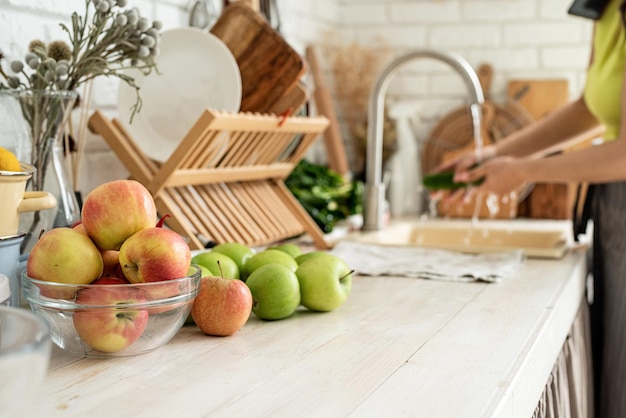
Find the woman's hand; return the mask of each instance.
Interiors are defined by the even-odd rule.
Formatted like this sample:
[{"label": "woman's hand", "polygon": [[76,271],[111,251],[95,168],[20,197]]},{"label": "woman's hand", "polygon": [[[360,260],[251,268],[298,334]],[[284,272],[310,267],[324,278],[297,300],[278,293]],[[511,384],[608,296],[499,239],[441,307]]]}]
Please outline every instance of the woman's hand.
[{"label": "woman's hand", "polygon": [[473,149],[461,154],[458,156],[436,166],[432,171],[434,173],[451,170],[453,170],[457,173],[465,171],[470,167],[488,159],[495,157],[496,153],[495,146],[489,145],[482,148],[480,155]]},{"label": "woman's hand", "polygon": [[[454,181],[465,181],[460,179],[467,175],[469,168],[481,162],[495,157],[496,153],[495,146],[489,145],[482,148],[480,155],[477,154],[474,149],[470,150],[435,167],[431,172],[436,173],[447,171],[455,171]],[[468,198],[470,197],[467,195],[468,189],[463,188],[452,192],[448,191],[439,190],[431,192],[431,199],[437,200],[441,199],[445,201],[452,202],[456,201],[463,197]]]},{"label": "woman's hand", "polygon": [[483,179],[480,185],[473,188],[473,192],[493,193],[501,196],[506,195],[513,191],[518,190],[528,181],[523,168],[524,167],[523,160],[510,157],[497,157],[484,162],[475,168],[463,171],[457,171],[455,175],[454,180],[458,182],[472,182]]}]

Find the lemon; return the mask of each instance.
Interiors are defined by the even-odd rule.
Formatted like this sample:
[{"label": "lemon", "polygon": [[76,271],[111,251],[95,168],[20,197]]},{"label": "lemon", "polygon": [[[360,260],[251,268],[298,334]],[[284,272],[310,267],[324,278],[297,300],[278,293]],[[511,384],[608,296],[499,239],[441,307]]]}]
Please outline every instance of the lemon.
[{"label": "lemon", "polygon": [[20,164],[16,156],[10,151],[4,148],[0,147],[0,171],[10,171],[17,172],[21,171]]}]

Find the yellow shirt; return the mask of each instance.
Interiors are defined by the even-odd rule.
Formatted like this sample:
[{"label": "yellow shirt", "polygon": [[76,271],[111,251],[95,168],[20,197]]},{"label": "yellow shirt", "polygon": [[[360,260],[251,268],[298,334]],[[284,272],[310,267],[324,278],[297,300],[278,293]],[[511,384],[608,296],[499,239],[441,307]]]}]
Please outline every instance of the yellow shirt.
[{"label": "yellow shirt", "polygon": [[626,56],[626,34],[624,26],[624,17],[621,11],[620,7],[624,0],[612,0],[604,12],[601,18],[596,22],[593,46],[593,60],[587,74],[586,85],[584,91],[584,98],[587,106],[597,119],[606,126],[605,140],[615,140],[619,135],[621,119],[621,98]]}]

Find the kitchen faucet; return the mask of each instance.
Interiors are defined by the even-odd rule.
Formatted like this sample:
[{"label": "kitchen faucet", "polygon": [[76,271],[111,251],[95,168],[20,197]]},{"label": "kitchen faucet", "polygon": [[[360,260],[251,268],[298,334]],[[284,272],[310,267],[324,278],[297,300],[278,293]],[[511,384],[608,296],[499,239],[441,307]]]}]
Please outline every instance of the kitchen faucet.
[{"label": "kitchen faucet", "polygon": [[385,96],[389,85],[393,77],[400,66],[410,61],[421,58],[429,58],[445,62],[461,75],[469,91],[471,102],[470,107],[476,151],[479,158],[482,147],[481,128],[481,115],[484,96],[479,79],[475,71],[466,60],[455,54],[424,49],[410,52],[396,58],[386,67],[378,77],[369,100],[367,137],[365,193],[363,205],[364,215],[363,230],[376,230],[381,229],[383,222],[383,214],[385,198],[385,185],[383,181],[382,165],[383,157],[383,121]]}]

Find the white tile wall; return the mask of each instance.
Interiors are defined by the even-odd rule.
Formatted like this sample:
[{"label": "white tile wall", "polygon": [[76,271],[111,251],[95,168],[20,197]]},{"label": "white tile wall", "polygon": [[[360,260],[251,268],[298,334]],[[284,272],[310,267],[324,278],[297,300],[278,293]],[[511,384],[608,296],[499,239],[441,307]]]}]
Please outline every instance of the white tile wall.
[{"label": "white tile wall", "polygon": [[[487,61],[493,65],[496,71],[492,92],[495,101],[504,97],[506,81],[514,77],[530,77],[543,78],[564,77],[568,79],[572,96],[579,94],[584,80],[584,70],[589,57],[590,23],[566,14],[569,0],[277,0],[283,36],[301,53],[308,43],[317,43],[332,29],[344,39],[352,39],[364,45],[370,44],[379,37],[383,37],[396,55],[415,48],[428,48],[453,51],[462,55],[474,66]],[[20,56],[31,38],[40,38],[47,41],[64,36],[57,24],[61,21],[67,22],[72,11],[82,9],[84,0],[0,0],[0,47],[9,57]],[[389,94],[390,102],[405,101],[426,102],[429,106],[415,106],[424,109],[420,119],[426,125],[436,120],[438,114],[465,96],[463,83],[445,65],[424,62],[407,64],[392,83]],[[86,192],[103,181],[125,177],[127,173],[100,137],[90,139],[80,187]],[[131,5],[139,7],[144,15],[163,21],[166,29],[187,25],[189,0],[130,0]],[[115,112],[117,85],[115,80],[98,80],[93,105],[113,116]]]}]

